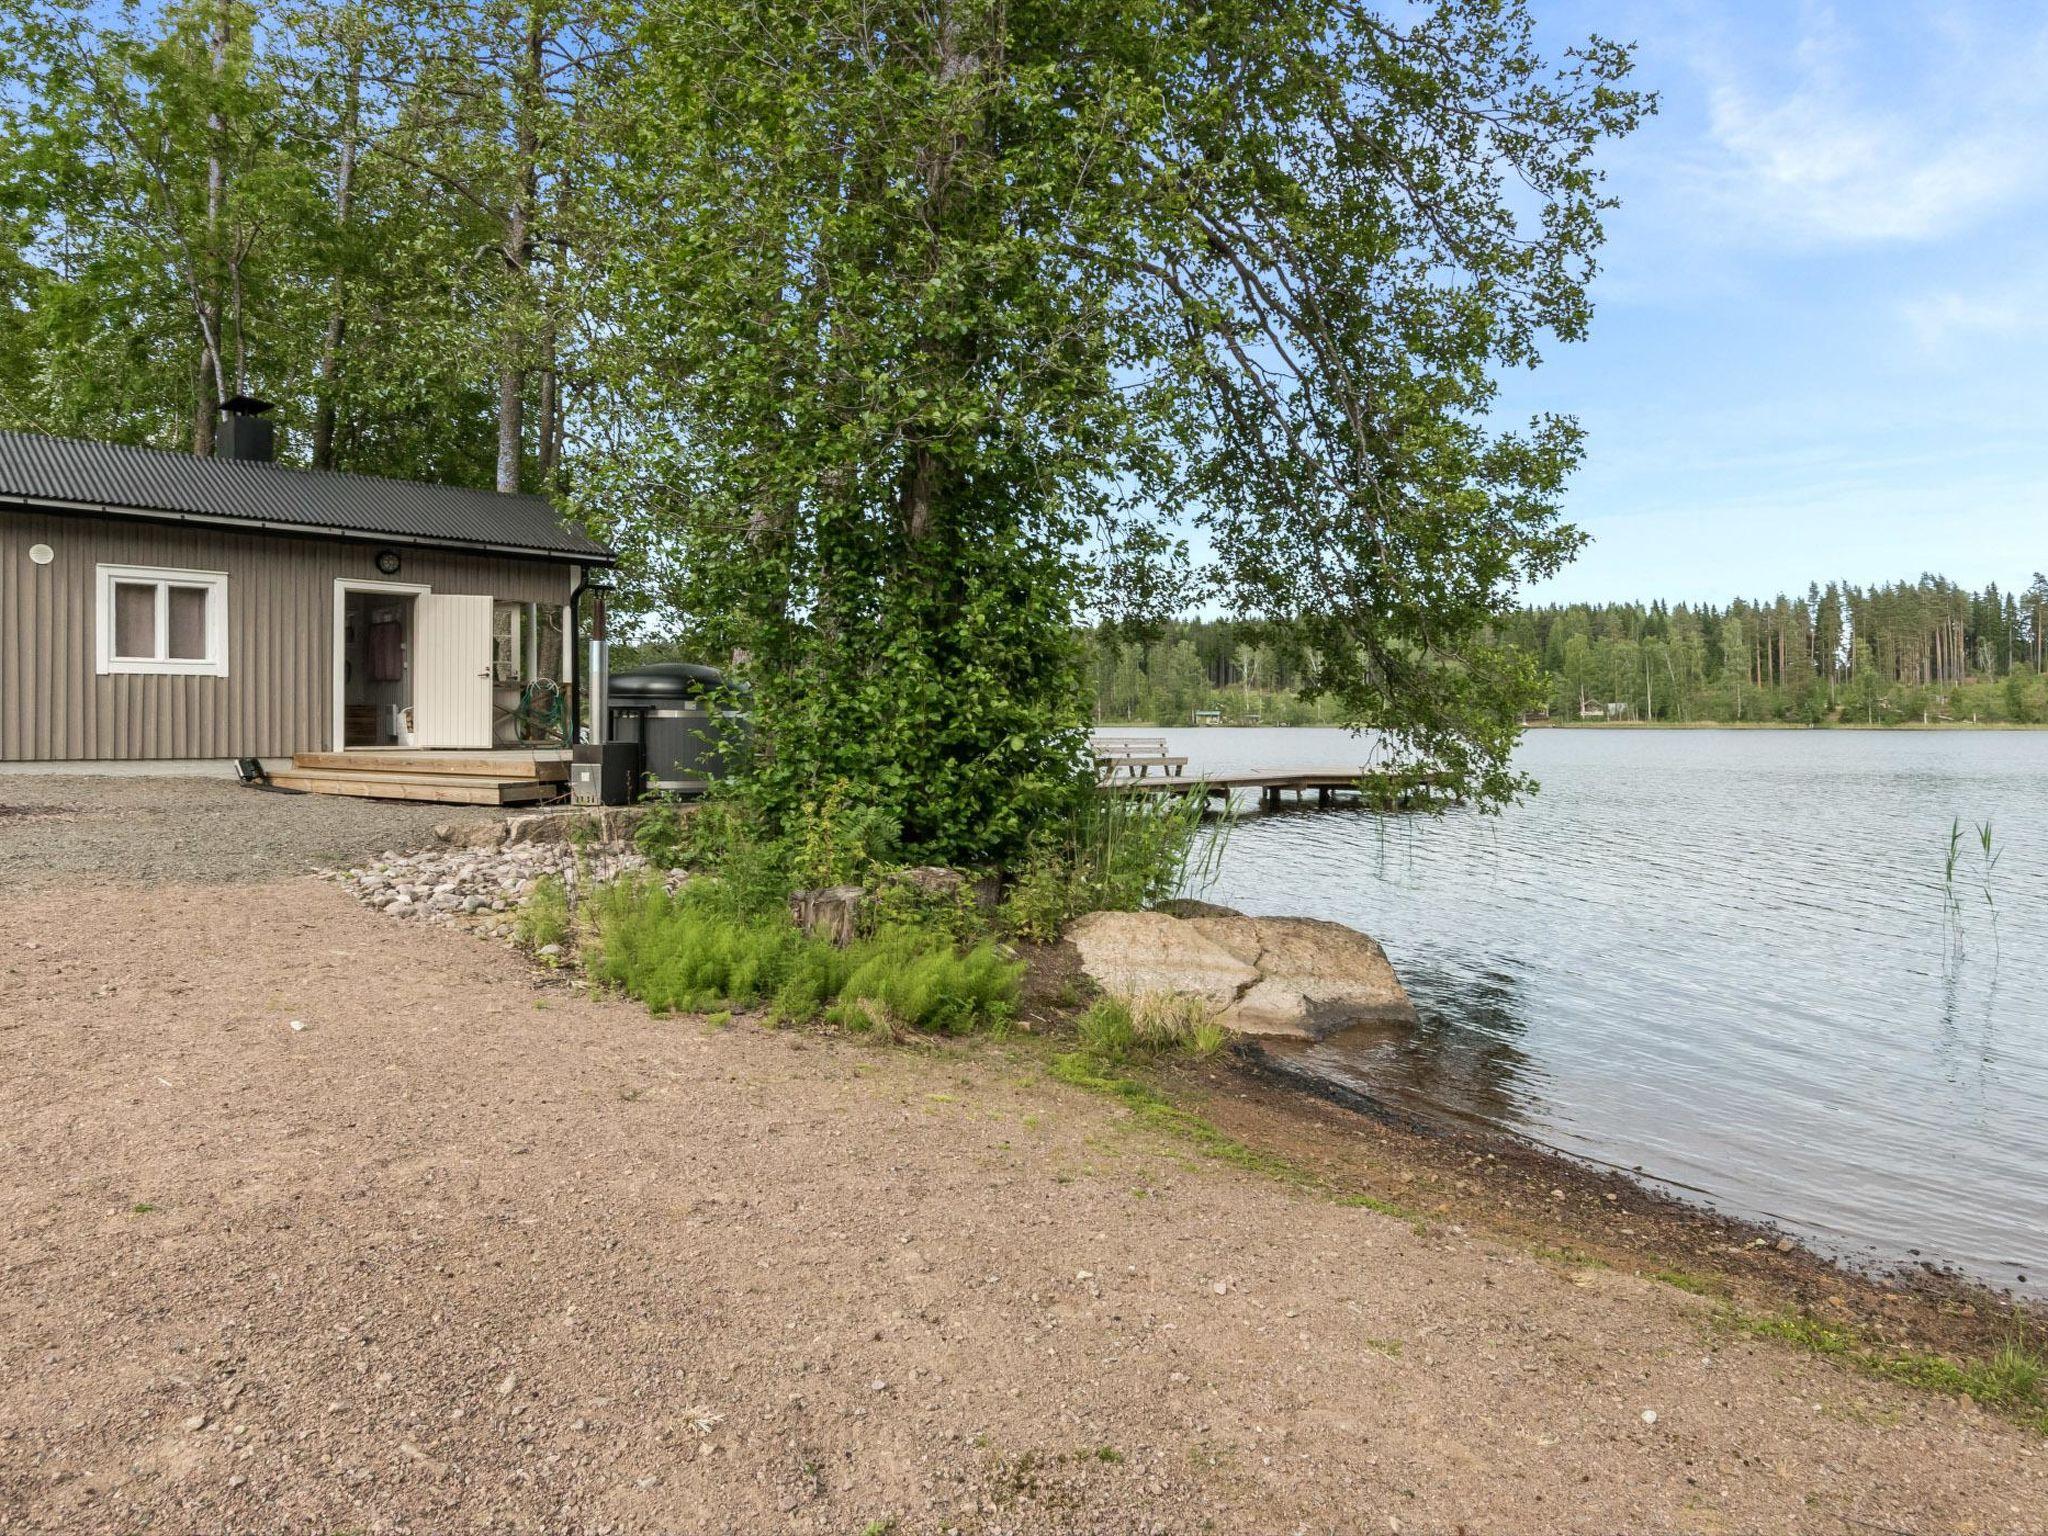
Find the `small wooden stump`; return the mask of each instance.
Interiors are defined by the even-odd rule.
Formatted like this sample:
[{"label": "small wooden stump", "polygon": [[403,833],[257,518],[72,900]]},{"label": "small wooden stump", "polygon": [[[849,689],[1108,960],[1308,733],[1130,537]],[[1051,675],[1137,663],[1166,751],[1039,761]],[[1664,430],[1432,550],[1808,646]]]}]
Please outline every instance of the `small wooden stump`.
[{"label": "small wooden stump", "polygon": [[864,886],[853,884],[794,891],[789,900],[792,918],[803,931],[814,936],[826,938],[837,947],[846,947],[857,934],[861,909],[866,897]]}]

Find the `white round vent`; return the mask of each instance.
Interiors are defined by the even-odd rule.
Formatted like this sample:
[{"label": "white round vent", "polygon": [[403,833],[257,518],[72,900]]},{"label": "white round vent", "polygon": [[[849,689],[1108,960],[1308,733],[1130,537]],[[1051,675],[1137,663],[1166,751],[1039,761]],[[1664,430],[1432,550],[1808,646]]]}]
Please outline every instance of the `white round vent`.
[{"label": "white round vent", "polygon": [[48,544],[38,543],[31,546],[29,556],[32,562],[39,566],[46,566],[52,563],[54,559],[54,550]]}]

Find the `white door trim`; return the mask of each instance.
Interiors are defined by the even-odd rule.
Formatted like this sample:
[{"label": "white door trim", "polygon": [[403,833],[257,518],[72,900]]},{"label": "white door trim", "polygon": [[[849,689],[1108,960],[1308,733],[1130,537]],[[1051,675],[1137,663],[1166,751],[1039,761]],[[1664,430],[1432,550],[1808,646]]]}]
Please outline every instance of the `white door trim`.
[{"label": "white door trim", "polygon": [[346,593],[353,591],[419,596],[432,594],[428,585],[341,577],[333,581],[331,648],[331,686],[330,751],[345,751],[345,725]]}]

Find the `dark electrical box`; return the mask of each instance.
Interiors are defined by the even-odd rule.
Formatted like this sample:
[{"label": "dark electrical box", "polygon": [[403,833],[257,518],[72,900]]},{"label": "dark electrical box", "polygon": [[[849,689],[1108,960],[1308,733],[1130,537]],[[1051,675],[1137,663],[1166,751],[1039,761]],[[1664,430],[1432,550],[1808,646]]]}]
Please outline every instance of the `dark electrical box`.
[{"label": "dark electrical box", "polygon": [[581,744],[573,747],[570,780],[571,803],[582,805],[625,805],[637,798],[641,758],[640,743],[633,741],[613,741],[600,744]]}]

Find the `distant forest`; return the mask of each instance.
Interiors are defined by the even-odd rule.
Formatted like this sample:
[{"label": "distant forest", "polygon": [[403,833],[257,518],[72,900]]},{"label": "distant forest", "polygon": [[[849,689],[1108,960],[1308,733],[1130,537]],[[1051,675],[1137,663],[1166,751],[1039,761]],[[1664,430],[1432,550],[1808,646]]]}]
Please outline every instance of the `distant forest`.
[{"label": "distant forest", "polygon": [[[1493,638],[1531,657],[1547,688],[1548,701],[1537,717],[1559,721],[1896,724],[1932,722],[2048,724],[2048,683],[2042,677],[2048,630],[2048,577],[2037,573],[2023,592],[1972,591],[1938,576],[1867,588],[1841,583],[1810,586],[1804,596],[1701,606],[1629,603],[1521,607],[1496,624]],[[1204,713],[1233,723],[1312,724],[1334,717],[1301,696],[1303,679],[1285,663],[1254,624],[1196,620],[1170,623],[1141,644],[1100,631],[1091,638],[1097,721],[1186,725]]]}]

